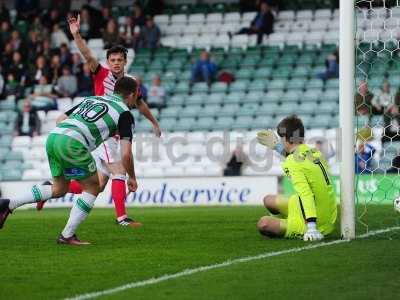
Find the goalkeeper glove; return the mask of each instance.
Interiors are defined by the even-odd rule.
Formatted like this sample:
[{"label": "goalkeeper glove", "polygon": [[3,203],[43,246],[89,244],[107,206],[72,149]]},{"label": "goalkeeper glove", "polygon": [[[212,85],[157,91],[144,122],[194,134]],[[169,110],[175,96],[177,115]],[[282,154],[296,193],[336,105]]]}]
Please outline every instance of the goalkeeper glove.
[{"label": "goalkeeper glove", "polygon": [[304,241],[315,241],[322,240],[324,237],[318,230],[315,222],[308,222],[307,225],[307,230],[303,237]]},{"label": "goalkeeper glove", "polygon": [[279,137],[277,135],[273,130],[267,129],[268,130],[263,130],[257,133],[257,137],[258,143],[259,143],[265,146],[270,149],[277,151],[280,155],[285,155],[285,152],[283,144],[279,141]]}]

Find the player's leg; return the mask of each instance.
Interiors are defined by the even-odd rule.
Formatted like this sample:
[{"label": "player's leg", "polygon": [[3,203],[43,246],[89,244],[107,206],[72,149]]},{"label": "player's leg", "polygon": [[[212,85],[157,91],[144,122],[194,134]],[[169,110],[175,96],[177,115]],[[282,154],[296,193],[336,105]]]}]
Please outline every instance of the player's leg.
[{"label": "player's leg", "polygon": [[142,224],[133,220],[127,216],[125,204],[126,196],[126,172],[121,162],[121,158],[119,144],[119,140],[115,138],[110,138],[105,142],[99,150],[101,150],[99,156],[102,162],[105,163],[107,169],[111,174],[111,193],[115,208],[116,218],[117,216],[116,222],[118,225],[134,227],[140,227]]},{"label": "player's leg", "polygon": [[87,242],[83,242],[78,239],[75,233],[78,227],[87,217],[94,205],[96,198],[100,191],[98,175],[96,173],[89,177],[85,179],[79,180],[81,184],[83,190],[79,197],[75,201],[71,209],[69,218],[66,225],[63,230],[59,237],[57,242],[61,244],[70,244],[75,245],[90,244]]},{"label": "player's leg", "polygon": [[276,215],[280,214],[283,218],[288,216],[288,200],[286,197],[279,195],[266,195],[263,199],[264,206],[273,214]]},{"label": "player's leg", "polygon": [[280,219],[275,217],[269,216],[263,216],[265,217],[261,217],[257,224],[257,227],[260,233],[268,237],[284,237],[287,229],[287,220],[285,219]]}]

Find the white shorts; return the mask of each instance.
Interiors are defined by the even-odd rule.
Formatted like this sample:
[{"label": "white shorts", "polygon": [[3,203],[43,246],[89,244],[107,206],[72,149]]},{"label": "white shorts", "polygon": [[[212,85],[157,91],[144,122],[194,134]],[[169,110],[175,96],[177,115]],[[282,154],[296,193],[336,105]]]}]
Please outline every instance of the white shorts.
[{"label": "white shorts", "polygon": [[98,171],[109,177],[110,177],[110,173],[106,165],[108,163],[116,163],[121,161],[121,159],[119,137],[112,137],[107,140],[103,143],[95,150],[92,152],[92,156],[94,157]]}]

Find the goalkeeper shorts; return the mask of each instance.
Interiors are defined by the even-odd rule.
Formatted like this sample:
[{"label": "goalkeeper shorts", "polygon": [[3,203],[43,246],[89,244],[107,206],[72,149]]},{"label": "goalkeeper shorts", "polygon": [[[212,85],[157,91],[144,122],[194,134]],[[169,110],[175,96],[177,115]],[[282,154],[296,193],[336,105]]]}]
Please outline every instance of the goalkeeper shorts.
[{"label": "goalkeeper shorts", "polygon": [[[298,238],[302,238],[304,234],[307,230],[307,226],[301,209],[300,200],[298,195],[293,195],[289,198],[288,205],[288,215],[287,219],[282,219],[281,222],[286,222],[286,229],[285,238],[295,239]],[[322,220],[317,218],[317,228],[323,235],[327,235],[331,233],[335,227],[335,223],[331,221],[336,219],[336,211],[334,217],[329,220]]]},{"label": "goalkeeper shorts", "polygon": [[89,177],[97,173],[96,163],[88,149],[80,142],[68,136],[59,134],[51,133],[48,138],[46,144],[46,150],[49,162],[51,173],[53,178],[63,176],[67,179],[72,179],[81,180]]}]

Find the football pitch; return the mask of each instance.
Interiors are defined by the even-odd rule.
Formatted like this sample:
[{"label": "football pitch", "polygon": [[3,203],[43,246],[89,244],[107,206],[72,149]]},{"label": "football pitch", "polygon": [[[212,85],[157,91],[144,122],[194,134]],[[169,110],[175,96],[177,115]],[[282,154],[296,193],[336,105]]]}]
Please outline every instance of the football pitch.
[{"label": "football pitch", "polygon": [[[0,234],[0,299],[61,299],[77,297],[81,299],[197,299],[393,299],[399,298],[400,284],[400,228],[392,228],[400,225],[400,214],[396,214],[391,206],[371,206],[368,210],[368,222],[371,234],[352,242],[339,241],[339,227],[333,236],[322,243],[307,243],[297,240],[264,239],[256,230],[256,222],[266,211],[260,207],[145,208],[131,208],[129,213],[145,224],[142,228],[136,229],[118,227],[113,222],[113,211],[109,209],[95,209],[78,231],[78,236],[93,243],[89,246],[75,247],[55,244],[56,239],[68,216],[69,209],[46,209],[41,212],[30,210],[17,212],[11,215]],[[374,230],[389,228],[386,232],[378,232]]]}]

